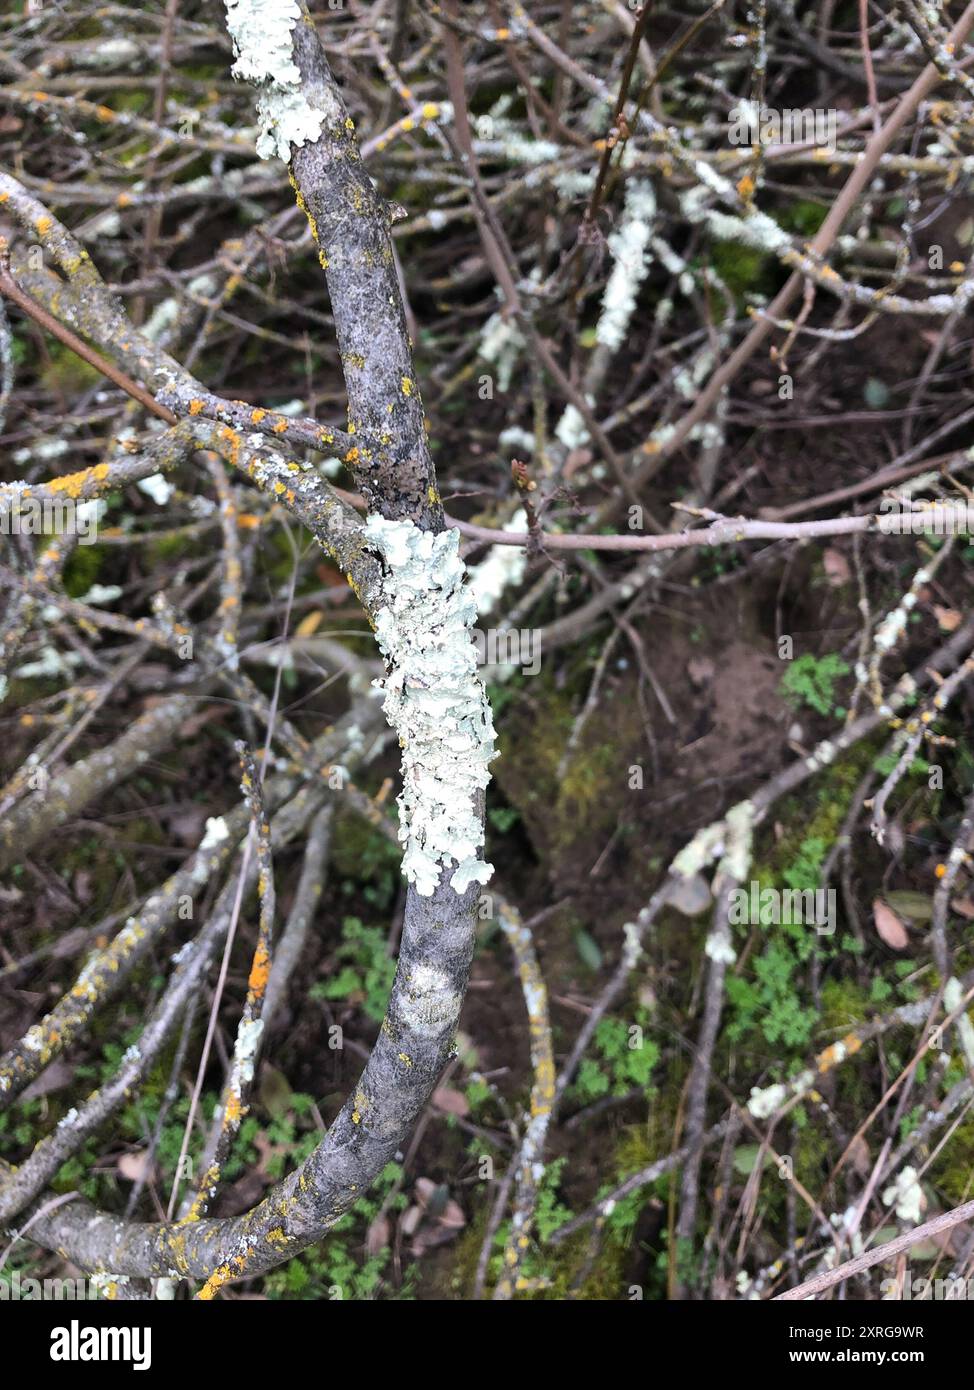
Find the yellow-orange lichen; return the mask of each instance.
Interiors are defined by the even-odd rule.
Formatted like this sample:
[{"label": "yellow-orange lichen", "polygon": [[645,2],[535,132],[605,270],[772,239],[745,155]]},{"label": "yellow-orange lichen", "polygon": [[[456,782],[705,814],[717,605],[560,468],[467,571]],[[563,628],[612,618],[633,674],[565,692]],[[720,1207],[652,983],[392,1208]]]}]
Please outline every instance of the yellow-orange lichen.
[{"label": "yellow-orange lichen", "polygon": [[255,996],[261,997],[265,990],[270,971],[270,958],[266,946],[263,942],[259,942],[255,951],[248,981],[248,987]]},{"label": "yellow-orange lichen", "polygon": [[87,485],[100,483],[108,477],[110,469],[108,463],[102,463],[80,471],[60,477],[48,480],[45,486],[52,492],[65,492],[71,499],[76,499],[80,496]]}]

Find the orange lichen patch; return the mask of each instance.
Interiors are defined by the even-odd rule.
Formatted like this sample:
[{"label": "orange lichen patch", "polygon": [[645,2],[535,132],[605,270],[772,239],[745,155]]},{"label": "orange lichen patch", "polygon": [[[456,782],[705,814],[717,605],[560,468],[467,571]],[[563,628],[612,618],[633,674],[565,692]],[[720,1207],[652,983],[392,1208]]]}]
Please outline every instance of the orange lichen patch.
[{"label": "orange lichen patch", "polygon": [[224,441],[227,447],[227,458],[235,467],[238,463],[241,444],[240,435],[234,430],[229,427],[225,426],[220,429],[219,434]]},{"label": "orange lichen patch", "polygon": [[250,513],[239,513],[237,516],[237,524],[240,529],[255,529],[259,527],[261,523],[261,519],[258,515]]},{"label": "orange lichen patch", "polygon": [[938,863],[935,868],[935,875],[938,879],[942,879],[945,875],[947,871],[947,866],[943,863]]},{"label": "orange lichen patch", "polygon": [[288,420],[285,417],[276,422],[272,428],[273,433],[280,435],[287,431],[289,424]]},{"label": "orange lichen patch", "polygon": [[359,456],[359,452],[358,447],[354,446],[348,450],[345,456],[345,462],[355,462]]},{"label": "orange lichen patch", "polygon": [[95,110],[95,114],[99,120],[107,123],[116,119],[116,113],[110,108],[103,105],[98,105]]},{"label": "orange lichen patch", "polygon": [[266,986],[270,971],[270,959],[265,943],[259,942],[255,951],[248,981],[248,988],[258,997],[262,996]]},{"label": "orange lichen patch", "polygon": [[117,198],[117,206],[121,208],[129,206],[132,202],[132,196],[126,192],[121,192]]},{"label": "orange lichen patch", "polygon": [[648,439],[641,447],[641,451],[648,455],[653,455],[660,452],[660,444],[658,440],[652,439]]},{"label": "orange lichen patch", "polygon": [[266,416],[268,412],[262,408],[257,408],[252,411],[251,420],[254,425],[259,424]]},{"label": "orange lichen patch", "polygon": [[745,174],[738,182],[736,186],[737,191],[743,200],[750,201],[755,191],[755,184],[754,180],[749,174]]},{"label": "orange lichen patch", "polygon": [[6,191],[2,191],[0,194],[0,204],[4,203],[9,200],[9,193]]},{"label": "orange lichen patch", "polygon": [[204,403],[201,399],[195,398],[189,402],[189,414],[194,417],[200,415],[204,408]]},{"label": "orange lichen patch", "polygon": [[242,1254],[234,1257],[231,1263],[221,1265],[211,1275],[197,1296],[198,1300],[205,1301],[212,1300],[223,1286],[243,1270],[246,1264],[246,1257]]},{"label": "orange lichen patch", "polygon": [[504,27],[497,30],[495,36],[496,40],[502,42],[508,40],[512,34],[509,28]]},{"label": "orange lichen patch", "polygon": [[236,1125],[239,1121],[242,1115],[242,1108],[239,1094],[235,1091],[231,1091],[227,1101],[222,1121],[223,1126]]},{"label": "orange lichen patch", "polygon": [[43,91],[37,90],[32,95],[33,100],[40,102],[48,101],[48,94]]},{"label": "orange lichen patch", "polygon": [[35,223],[35,228],[39,235],[44,236],[50,231],[52,224],[52,219],[48,216],[40,216]]},{"label": "orange lichen patch", "polygon": [[850,1033],[844,1038],[824,1049],[817,1057],[817,1068],[819,1073],[825,1073],[844,1060],[858,1052],[862,1046],[862,1041],[855,1033]]},{"label": "orange lichen patch", "polygon": [[20,723],[25,727],[31,727],[35,721],[35,717],[31,714],[23,714],[20,719]]},{"label": "orange lichen patch", "polygon": [[43,485],[53,492],[63,492],[73,499],[78,498],[87,485],[100,483],[108,477],[110,469],[108,463],[102,463],[80,471],[49,480]]}]

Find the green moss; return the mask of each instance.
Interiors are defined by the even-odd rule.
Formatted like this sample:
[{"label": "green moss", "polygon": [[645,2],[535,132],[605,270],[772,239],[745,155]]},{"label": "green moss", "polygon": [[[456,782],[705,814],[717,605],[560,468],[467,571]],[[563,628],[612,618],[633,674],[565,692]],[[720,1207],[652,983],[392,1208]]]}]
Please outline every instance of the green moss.
[{"label": "green moss", "polygon": [[972,1176],[974,1172],[974,1116],[957,1127],[938,1160],[931,1167],[929,1176],[944,1199],[946,1207],[955,1206],[969,1200],[972,1195]]},{"label": "green moss", "polygon": [[714,241],[709,248],[709,264],[740,304],[748,294],[772,294],[775,287],[775,272],[777,265],[774,257],[753,247],[749,247],[734,241]]},{"label": "green moss", "polygon": [[56,395],[75,396],[105,381],[98,371],[69,348],[59,343],[51,343],[48,349],[48,359],[39,372],[40,380],[49,391]]},{"label": "green moss", "polygon": [[591,678],[590,661],[584,653],[557,673],[550,669],[518,686],[501,688],[501,701],[494,701],[500,755],[492,769],[508,803],[520,812],[531,840],[540,854],[551,860],[552,872],[557,875],[578,857],[578,847],[584,843],[589,858],[592,844],[604,840],[635,811],[634,797],[640,795],[628,785],[628,764],[642,759],[643,749],[637,702],[630,688],[622,686],[598,704],[562,770],[562,759]]},{"label": "green moss", "polygon": [[98,580],[105,555],[105,547],[96,545],[80,546],[75,547],[65,567],[64,576],[64,588],[67,595],[72,598],[81,598]]},{"label": "green moss", "polygon": [[849,978],[830,978],[823,983],[821,994],[821,1026],[823,1034],[845,1033],[862,1024],[871,1011],[869,993]]},{"label": "green moss", "polygon": [[828,212],[828,205],[807,199],[799,199],[775,212],[776,220],[783,229],[807,238],[812,237],[820,228]]}]

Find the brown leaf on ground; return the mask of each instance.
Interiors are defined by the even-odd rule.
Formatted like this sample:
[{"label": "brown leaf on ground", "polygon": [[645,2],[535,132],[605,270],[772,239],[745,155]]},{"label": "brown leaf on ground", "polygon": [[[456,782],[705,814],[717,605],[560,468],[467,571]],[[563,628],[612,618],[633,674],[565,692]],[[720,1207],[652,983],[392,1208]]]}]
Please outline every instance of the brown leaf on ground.
[{"label": "brown leaf on ground", "polygon": [[893,910],[881,900],[877,899],[873,904],[873,912],[874,924],[881,939],[894,950],[903,950],[909,945],[908,935],[902,922]]}]

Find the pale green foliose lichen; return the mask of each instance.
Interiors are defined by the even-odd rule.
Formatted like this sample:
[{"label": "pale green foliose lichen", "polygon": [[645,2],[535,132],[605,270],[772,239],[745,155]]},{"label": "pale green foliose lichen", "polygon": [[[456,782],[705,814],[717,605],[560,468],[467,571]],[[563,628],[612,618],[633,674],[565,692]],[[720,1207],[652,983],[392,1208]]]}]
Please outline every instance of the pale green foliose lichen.
[{"label": "pale green foliose lichen", "polygon": [[477,672],[477,659],[471,631],[477,615],[475,597],[464,581],[466,569],[458,553],[459,532],[451,529],[436,534],[422,531],[410,521],[390,521],[372,514],[364,527],[370,544],[384,557],[385,574],[374,617],[377,638],[388,672],[377,685],[384,691],[383,709],[402,746],[403,790],[399,798],[401,839],[405,846],[402,870],[421,896],[431,896],[444,868],[454,868],[449,884],[460,894],[473,882],[487,883],[494,869],[480,858],[484,842],[483,823],[475,802],[490,780],[488,764],[495,755],[492,714]]},{"label": "pale green foliose lichen", "polygon": [[250,81],[258,87],[257,108],[260,130],[256,148],[259,157],[265,159],[276,155],[286,162],[290,160],[293,147],[318,140],[326,113],[312,107],[305,96],[299,71],[292,58],[292,33],[302,14],[296,0],[225,0],[228,30],[233,41],[236,58],[231,70],[234,76]]}]

